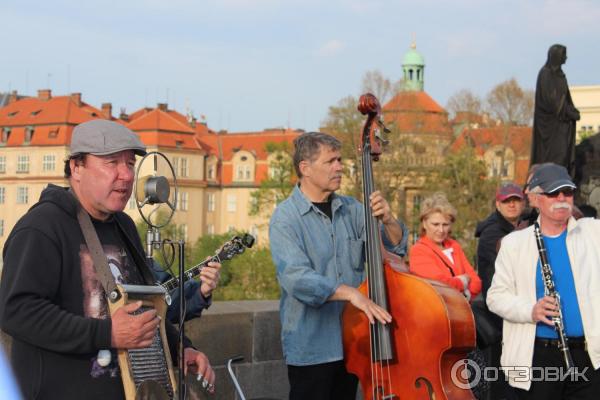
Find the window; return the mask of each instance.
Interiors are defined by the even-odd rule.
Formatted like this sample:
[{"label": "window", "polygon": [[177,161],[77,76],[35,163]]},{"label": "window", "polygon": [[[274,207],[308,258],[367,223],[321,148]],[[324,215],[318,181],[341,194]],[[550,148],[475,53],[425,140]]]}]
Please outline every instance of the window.
[{"label": "window", "polygon": [[244,166],[238,166],[237,169],[237,180],[241,180],[243,179],[244,171]]},{"label": "window", "polygon": [[6,191],[5,187],[0,186],[0,204],[4,204],[5,202],[5,195]]},{"label": "window", "polygon": [[207,224],[207,234],[212,235],[214,234],[214,226],[213,224],[209,224],[208,226]]},{"label": "window", "polygon": [[178,174],[179,166],[179,157],[173,157],[172,160],[172,166],[174,171],[176,175]]},{"label": "window", "polygon": [[6,173],[6,156],[0,156],[0,173]]},{"label": "window", "polygon": [[215,208],[215,195],[212,193],[208,193],[207,204],[208,213],[209,212],[214,212]]},{"label": "window", "polygon": [[235,212],[237,208],[236,205],[236,196],[234,195],[227,195],[227,211],[230,212]]},{"label": "window", "polygon": [[11,132],[11,128],[9,127],[5,127],[2,129],[2,133],[1,142],[3,143],[7,143],[8,140]]},{"label": "window", "polygon": [[34,132],[34,128],[33,126],[29,126],[25,128],[24,144],[28,144],[31,142]]},{"label": "window", "polygon": [[28,204],[28,187],[24,186],[21,186],[17,187],[17,204]]},{"label": "window", "polygon": [[188,209],[188,193],[186,192],[181,192],[180,197],[180,210],[185,211],[189,210]]},{"label": "window", "polygon": [[188,175],[188,167],[187,158],[182,158],[180,161],[180,176],[183,177],[187,177]]},{"label": "window", "polygon": [[17,173],[28,173],[29,171],[29,155],[19,155],[17,159]]},{"label": "window", "polygon": [[208,166],[207,174],[207,178],[208,180],[212,180],[215,179],[215,165],[212,165],[212,164]]},{"label": "window", "polygon": [[0,236],[4,236],[4,220],[2,219],[0,219]]},{"label": "window", "polygon": [[54,171],[55,169],[55,155],[44,155],[43,158],[43,171]]}]

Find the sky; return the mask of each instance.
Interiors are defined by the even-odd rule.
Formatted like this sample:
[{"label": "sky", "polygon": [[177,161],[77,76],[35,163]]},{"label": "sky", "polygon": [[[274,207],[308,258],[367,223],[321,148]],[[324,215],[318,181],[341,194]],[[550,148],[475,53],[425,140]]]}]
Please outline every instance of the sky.
[{"label": "sky", "polygon": [[415,36],[417,49],[425,59],[425,91],[444,107],[449,97],[464,88],[484,97],[496,84],[515,77],[523,88],[534,89],[537,73],[546,60],[548,48],[556,42],[567,46],[568,60],[563,68],[571,85],[600,85],[600,1],[508,0],[503,1],[469,0],[370,1],[366,0],[107,0],[63,1],[1,0],[0,7],[3,34],[0,40],[0,91],[17,90],[20,94],[35,95],[38,89],[50,88],[55,96],[80,91],[84,101],[99,108],[103,102],[112,102],[114,115],[124,108],[128,113],[163,102],[181,113],[191,112],[198,118],[205,116],[209,128],[236,132],[281,127],[316,131],[326,117],[328,109],[348,95],[360,96],[362,78],[367,71],[377,70],[393,81],[400,80],[402,59]]}]

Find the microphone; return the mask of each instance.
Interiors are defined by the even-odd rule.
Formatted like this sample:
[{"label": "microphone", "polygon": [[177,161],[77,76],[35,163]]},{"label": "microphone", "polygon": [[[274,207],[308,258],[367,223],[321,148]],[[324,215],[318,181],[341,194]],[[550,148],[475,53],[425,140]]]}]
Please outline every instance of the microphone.
[{"label": "microphone", "polygon": [[[151,205],[168,203],[170,194],[170,185],[166,177],[161,176],[148,175],[138,179],[138,185],[136,185],[136,198],[142,198],[144,199],[139,206],[140,208],[148,204]],[[154,226],[150,224],[146,234],[146,252],[148,260],[153,258],[153,250],[160,248],[161,239],[159,230]]]},{"label": "microphone", "polygon": [[139,184],[136,188],[136,198],[144,198],[140,206],[142,207],[147,204],[151,205],[156,204],[168,203],[170,192],[170,186],[166,177],[162,176],[154,176],[148,175],[139,179]]}]

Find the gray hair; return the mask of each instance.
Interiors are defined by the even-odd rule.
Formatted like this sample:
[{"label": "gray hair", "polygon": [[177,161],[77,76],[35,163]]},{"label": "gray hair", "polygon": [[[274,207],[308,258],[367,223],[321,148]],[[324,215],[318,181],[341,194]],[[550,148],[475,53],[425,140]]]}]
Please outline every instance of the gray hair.
[{"label": "gray hair", "polygon": [[302,177],[299,167],[300,161],[314,161],[319,155],[321,146],[326,146],[332,150],[336,151],[341,149],[341,142],[336,138],[328,134],[319,132],[309,132],[299,135],[294,141],[294,148],[293,161],[295,170],[298,178]]}]

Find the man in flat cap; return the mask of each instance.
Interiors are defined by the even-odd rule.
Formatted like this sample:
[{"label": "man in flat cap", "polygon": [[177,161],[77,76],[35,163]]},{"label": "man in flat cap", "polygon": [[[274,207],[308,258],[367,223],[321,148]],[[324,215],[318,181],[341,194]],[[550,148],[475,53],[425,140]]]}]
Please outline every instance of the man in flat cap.
[{"label": "man in flat cap", "polygon": [[[94,120],[79,125],[73,130],[69,159],[65,161],[65,176],[69,181],[70,189],[49,185],[42,193],[39,201],[17,223],[7,239],[3,252],[4,265],[0,287],[0,327],[13,338],[11,362],[25,399],[125,399],[116,353],[117,349],[134,349],[147,347],[153,342],[160,320],[155,310],[140,312],[141,302],[130,302],[109,315],[104,286],[108,275],[118,283],[145,285],[154,283],[145,263],[144,251],[133,221],[123,211],[132,193],[136,155],[145,155],[145,147],[134,133],[118,123],[104,120]],[[203,376],[212,392],[215,376],[206,356],[192,348],[188,339],[185,344],[185,366]],[[96,252],[93,240],[84,237],[78,218],[89,220],[100,243]],[[172,356],[176,359],[178,331],[166,320],[166,331]],[[107,260],[106,268],[101,268],[103,257]]]},{"label": "man in flat cap", "polygon": [[[501,363],[511,386],[515,387],[519,399],[561,400],[566,399],[596,399],[600,390],[600,285],[600,221],[589,218],[574,219],[572,215],[575,186],[565,167],[548,162],[536,169],[529,183],[530,194],[535,195],[539,216],[534,225],[509,234],[502,240],[495,266],[495,273],[487,297],[488,308],[503,319],[503,345]],[[553,286],[560,297],[560,308],[564,330],[574,369],[568,372],[561,342],[553,319],[560,316],[556,297],[547,295],[544,290]],[[546,279],[547,264],[552,271],[552,279]],[[536,238],[535,229],[542,235],[539,248]],[[541,263],[540,254],[546,253],[548,263]]]}]

